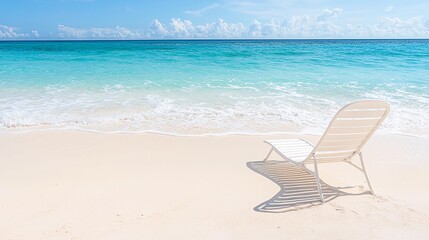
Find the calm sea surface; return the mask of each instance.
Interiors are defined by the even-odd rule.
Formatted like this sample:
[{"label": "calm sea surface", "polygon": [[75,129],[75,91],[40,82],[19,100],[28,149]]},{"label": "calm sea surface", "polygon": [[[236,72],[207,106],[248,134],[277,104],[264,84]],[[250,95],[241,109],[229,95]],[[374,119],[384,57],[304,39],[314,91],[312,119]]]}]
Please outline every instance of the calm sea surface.
[{"label": "calm sea surface", "polygon": [[186,135],[240,133],[253,134],[283,132],[321,133],[337,110],[346,103],[361,99],[382,99],[391,103],[392,111],[381,131],[422,135],[429,136],[429,40],[235,40],[167,41],[99,41],[47,42],[0,42],[0,130],[18,130],[38,128],[62,128],[109,132],[159,132],[171,134]]}]

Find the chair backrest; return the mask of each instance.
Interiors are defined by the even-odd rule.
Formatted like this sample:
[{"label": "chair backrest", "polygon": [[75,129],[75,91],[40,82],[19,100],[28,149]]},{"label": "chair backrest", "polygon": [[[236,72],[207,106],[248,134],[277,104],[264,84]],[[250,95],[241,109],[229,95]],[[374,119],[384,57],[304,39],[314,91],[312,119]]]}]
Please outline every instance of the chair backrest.
[{"label": "chair backrest", "polygon": [[361,149],[366,143],[386,117],[390,111],[390,107],[388,103],[380,100],[363,100],[351,103],[339,110],[330,123],[327,129],[314,149],[307,159],[309,162],[314,156],[318,163],[328,162],[349,161],[354,156],[359,153]]}]

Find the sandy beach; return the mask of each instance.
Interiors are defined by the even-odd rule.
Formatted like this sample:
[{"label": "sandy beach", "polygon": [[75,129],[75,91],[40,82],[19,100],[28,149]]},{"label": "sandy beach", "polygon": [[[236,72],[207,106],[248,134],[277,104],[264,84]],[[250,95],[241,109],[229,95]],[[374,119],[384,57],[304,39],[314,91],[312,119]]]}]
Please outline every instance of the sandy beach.
[{"label": "sandy beach", "polygon": [[[0,134],[0,239],[286,239],[428,239],[429,233],[429,164],[426,152],[429,146],[429,139],[391,134],[376,134],[364,149],[366,165],[376,196],[368,194],[364,176],[349,165],[339,163],[321,165],[319,170],[324,184],[324,192],[331,197],[322,205],[316,200],[310,203],[291,205],[289,199],[299,200],[292,188],[299,189],[301,181],[312,179],[273,155],[268,163],[261,162],[270,148],[262,140],[298,137],[290,135],[262,136],[232,135],[228,136],[179,137],[149,134],[100,134],[75,131],[56,130]],[[305,135],[301,137],[315,143],[320,136]],[[281,179],[282,188],[265,176]],[[330,187],[357,186],[352,188],[336,190]]]}]

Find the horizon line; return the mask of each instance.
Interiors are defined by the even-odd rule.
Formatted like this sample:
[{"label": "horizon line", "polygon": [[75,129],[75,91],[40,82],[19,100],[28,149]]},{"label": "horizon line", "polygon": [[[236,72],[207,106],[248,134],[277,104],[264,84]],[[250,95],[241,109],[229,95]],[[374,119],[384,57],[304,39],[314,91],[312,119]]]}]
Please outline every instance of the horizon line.
[{"label": "horizon line", "polygon": [[259,40],[299,40],[429,40],[429,37],[425,38],[157,38],[149,39],[145,38],[131,39],[78,39],[20,39],[0,39],[0,42],[37,42],[48,41],[59,42],[63,41],[65,42],[80,41],[222,41],[245,40],[250,40],[250,41],[254,40],[258,41]]}]

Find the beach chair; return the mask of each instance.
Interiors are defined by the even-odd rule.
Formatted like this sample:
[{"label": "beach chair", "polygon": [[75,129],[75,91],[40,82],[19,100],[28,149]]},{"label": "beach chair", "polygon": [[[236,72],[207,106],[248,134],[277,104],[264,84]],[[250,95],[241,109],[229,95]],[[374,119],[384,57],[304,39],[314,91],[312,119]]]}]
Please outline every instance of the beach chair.
[{"label": "beach chair", "polygon": [[[264,141],[272,147],[264,161],[267,161],[272,152],[274,151],[287,161],[291,162],[302,167],[308,171],[316,178],[317,186],[321,201],[324,203],[324,199],[321,187],[318,170],[318,164],[323,163],[344,162],[352,165],[361,171],[365,176],[370,192],[374,195],[365,167],[361,150],[366,143],[389,113],[390,108],[389,104],[383,101],[375,100],[362,100],[344,106],[333,118],[319,141],[315,146],[302,139],[268,140]],[[361,167],[352,162],[352,158],[359,154]],[[314,172],[310,170],[305,166],[307,164],[314,164]]]}]

